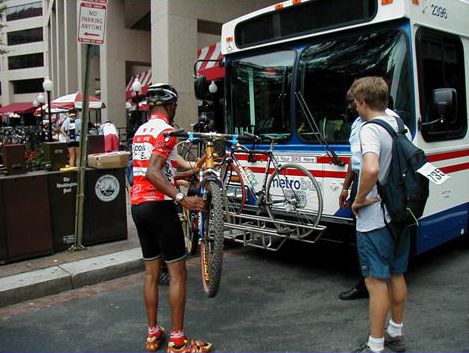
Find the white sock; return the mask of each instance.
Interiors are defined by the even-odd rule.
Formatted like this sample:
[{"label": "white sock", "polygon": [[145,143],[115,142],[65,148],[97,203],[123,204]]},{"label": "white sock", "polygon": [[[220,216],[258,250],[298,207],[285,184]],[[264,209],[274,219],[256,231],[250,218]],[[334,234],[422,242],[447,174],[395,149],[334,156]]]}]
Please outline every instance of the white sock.
[{"label": "white sock", "polygon": [[148,334],[154,335],[159,333],[160,329],[159,330],[159,326],[155,325],[153,326],[148,326]]},{"label": "white sock", "polygon": [[378,338],[374,338],[371,336],[369,336],[368,345],[371,351],[376,352],[382,352],[384,349],[384,337]]},{"label": "white sock", "polygon": [[399,324],[395,323],[391,318],[390,320],[386,330],[388,334],[392,337],[401,336],[402,334],[403,323]]}]

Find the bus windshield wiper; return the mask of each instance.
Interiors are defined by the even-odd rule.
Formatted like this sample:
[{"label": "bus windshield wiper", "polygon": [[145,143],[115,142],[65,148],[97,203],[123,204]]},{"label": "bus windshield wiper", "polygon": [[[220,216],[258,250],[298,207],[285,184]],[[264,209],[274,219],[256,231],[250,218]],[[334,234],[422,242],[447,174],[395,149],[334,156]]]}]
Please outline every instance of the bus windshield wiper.
[{"label": "bus windshield wiper", "polygon": [[319,143],[325,148],[326,152],[332,159],[333,164],[342,167],[345,165],[344,161],[338,157],[333,148],[329,145],[324,137],[320,132],[320,130],[317,125],[316,121],[305,100],[301,92],[295,92],[295,96],[306,119],[311,130],[316,137]]}]

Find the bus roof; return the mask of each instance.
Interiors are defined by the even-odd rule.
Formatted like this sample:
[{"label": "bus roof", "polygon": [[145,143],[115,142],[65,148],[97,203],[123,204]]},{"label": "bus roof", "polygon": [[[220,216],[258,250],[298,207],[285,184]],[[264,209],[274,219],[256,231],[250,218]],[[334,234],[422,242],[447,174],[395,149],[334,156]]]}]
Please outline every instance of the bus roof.
[{"label": "bus roof", "polygon": [[[221,43],[223,56],[242,51],[320,35],[389,21],[402,18],[409,18],[413,24],[425,26],[464,36],[469,36],[467,21],[469,14],[469,0],[453,0],[449,1],[437,0],[430,1],[426,0],[362,0],[358,1],[330,0],[288,0],[250,13],[228,22],[223,25]],[[327,25],[308,28],[304,27],[297,34],[291,30],[285,35],[277,33],[284,31],[278,29],[279,23],[290,23],[304,18],[309,21],[303,21],[308,24],[315,22],[307,16],[313,16],[320,13],[320,22],[324,22],[323,18],[326,13],[330,21]],[[357,14],[355,19],[349,10],[358,9],[360,13],[362,7],[368,9],[374,13]],[[349,7],[348,11],[344,11],[344,6]],[[244,39],[250,36],[255,38]],[[256,31],[256,24],[259,30]]]}]

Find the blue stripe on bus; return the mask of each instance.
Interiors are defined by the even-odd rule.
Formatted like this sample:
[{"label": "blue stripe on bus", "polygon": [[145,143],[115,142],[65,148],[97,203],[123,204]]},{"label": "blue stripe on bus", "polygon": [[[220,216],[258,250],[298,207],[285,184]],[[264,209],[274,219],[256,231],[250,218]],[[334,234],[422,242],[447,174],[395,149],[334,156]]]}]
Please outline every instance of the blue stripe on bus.
[{"label": "blue stripe on bus", "polygon": [[416,253],[420,254],[458,237],[463,233],[467,234],[468,228],[469,203],[466,203],[459,206],[442,211],[420,220],[420,225],[418,229],[416,248]]},{"label": "blue stripe on bus", "polygon": [[[462,233],[467,235],[468,231],[469,209],[469,202],[437,213],[427,217],[420,219],[420,225],[418,229],[416,248],[416,254],[421,254],[427,251],[445,243],[462,235]],[[338,217],[351,218],[351,212],[350,208],[339,209],[334,215]]]}]

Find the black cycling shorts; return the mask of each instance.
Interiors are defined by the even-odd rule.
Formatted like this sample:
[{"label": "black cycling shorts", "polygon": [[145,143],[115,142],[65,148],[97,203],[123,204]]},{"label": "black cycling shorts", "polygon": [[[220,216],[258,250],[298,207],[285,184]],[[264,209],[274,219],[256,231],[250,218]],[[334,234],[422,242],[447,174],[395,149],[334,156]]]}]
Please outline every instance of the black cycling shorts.
[{"label": "black cycling shorts", "polygon": [[170,263],[182,260],[186,257],[186,253],[183,229],[177,211],[176,206],[173,201],[161,201],[159,202],[147,202],[137,205],[132,205],[131,209],[132,217],[135,223],[141,246],[144,260],[148,261],[158,259],[163,254],[165,262]]},{"label": "black cycling shorts", "polygon": [[72,147],[79,147],[79,142],[77,141],[70,141],[69,143],[68,141],[67,147],[71,148]]}]

